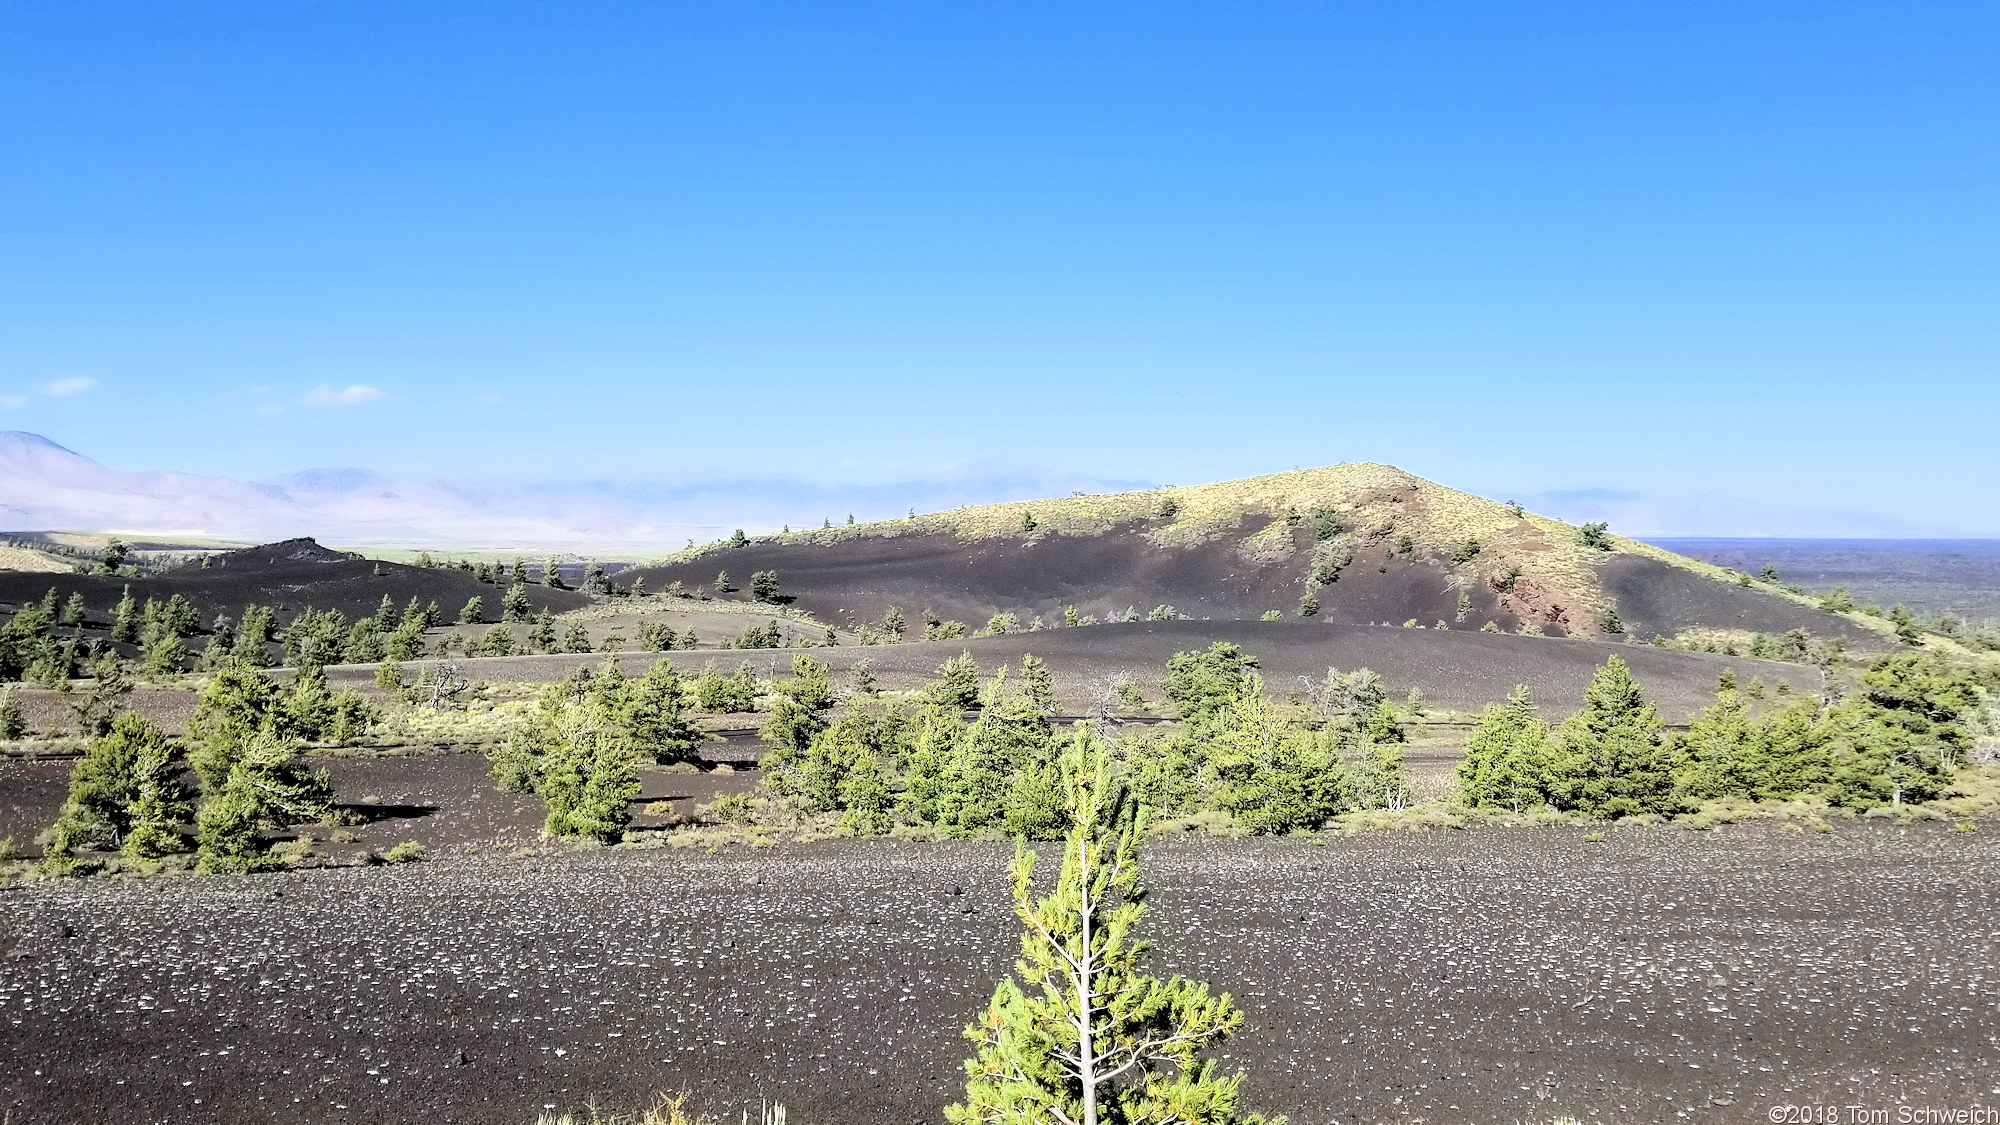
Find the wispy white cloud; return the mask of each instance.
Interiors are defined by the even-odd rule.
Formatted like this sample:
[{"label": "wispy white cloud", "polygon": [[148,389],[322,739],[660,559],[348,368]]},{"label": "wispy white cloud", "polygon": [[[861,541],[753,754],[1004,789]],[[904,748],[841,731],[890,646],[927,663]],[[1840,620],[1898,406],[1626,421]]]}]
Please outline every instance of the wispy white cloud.
[{"label": "wispy white cloud", "polygon": [[67,377],[43,385],[41,389],[43,393],[52,397],[68,397],[87,392],[99,385],[95,378],[81,377]]},{"label": "wispy white cloud", "polygon": [[356,384],[337,391],[324,384],[307,393],[302,400],[306,406],[352,406],[368,404],[385,398],[385,393],[378,388]]},{"label": "wispy white cloud", "polygon": [[11,409],[23,407],[27,404],[27,400],[24,396],[14,395],[0,395],[0,408],[6,408]]},{"label": "wispy white cloud", "polygon": [[285,407],[276,403],[266,403],[259,406],[255,409],[256,413],[264,415],[273,415],[285,413]]}]

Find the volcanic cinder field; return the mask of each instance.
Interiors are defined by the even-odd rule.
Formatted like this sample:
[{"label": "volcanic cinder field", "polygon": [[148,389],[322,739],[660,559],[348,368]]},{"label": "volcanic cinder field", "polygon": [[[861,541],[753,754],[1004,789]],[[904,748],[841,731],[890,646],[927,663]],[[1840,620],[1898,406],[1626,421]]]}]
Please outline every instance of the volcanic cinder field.
[{"label": "volcanic cinder field", "polygon": [[[799,654],[826,662],[841,692],[909,693],[963,651],[988,675],[1033,653],[1051,671],[1058,721],[1174,722],[1162,675],[1172,655],[1229,641],[1253,657],[1272,695],[1300,694],[1332,669],[1372,669],[1394,699],[1420,691],[1405,762],[1413,801],[1447,801],[1478,709],[1525,684],[1552,718],[1579,708],[1594,670],[1616,654],[1670,725],[1711,704],[1725,672],[1752,686],[1761,709],[1827,692],[1833,664],[1768,659],[1778,637],[1843,645],[1856,665],[1900,644],[1887,620],[1626,539],[1586,544],[1577,529],[1365,464],[1173,491],[1055,500],[720,542],[573,589],[528,582],[530,612],[549,611],[583,643],[532,655],[450,658],[476,689],[418,722],[308,752],[332,776],[339,817],[264,834],[298,864],[266,875],[18,880],[0,891],[0,1122],[532,1122],[545,1110],[629,1111],[676,1090],[726,1123],[782,1102],[796,1124],[936,1122],[963,1090],[964,1028],[1012,966],[1021,930],[1007,896],[1008,844],[724,832],[709,803],[760,787],[758,714],[704,714],[703,762],[642,770],[624,847],[542,839],[542,802],[497,790],[486,756],[540,685],[613,660],[634,676],[659,659],[778,680]],[[1156,967],[1232,993],[1248,1020],[1217,1058],[1247,1073],[1246,1106],[1307,1122],[1828,1122],[1821,1107],[1965,1109],[2000,1101],[2000,852],[1990,823],[1917,816],[1726,822],[1441,828],[1424,807],[1394,831],[1345,827],[1267,840],[1176,831],[1145,846]],[[270,605],[284,625],[309,607],[372,615],[382,603],[497,604],[511,577],[374,561],[296,539],[140,577],[22,572],[0,578],[0,609],[81,595],[74,635],[129,658],[139,651],[111,634],[121,595],[190,598],[203,620]],[[75,694],[42,687],[16,691],[29,732],[0,758],[0,832],[30,861],[62,804],[78,739],[65,736]],[[188,675],[118,697],[172,734],[183,734],[202,681]],[[413,706],[362,662],[329,665],[326,680],[408,720]],[[435,671],[442,642],[528,625],[437,624],[404,675]],[[767,620],[810,650],[719,647]],[[640,651],[645,628],[697,631],[699,647]],[[404,841],[427,849],[423,863],[371,864]],[[784,592],[757,602],[742,586],[774,570]],[[899,617],[903,644],[867,644]],[[1114,682],[1139,693],[1110,709]]]},{"label": "volcanic cinder field", "polygon": [[[723,1110],[775,1098],[800,1122],[933,1122],[959,1087],[963,1027],[1010,963],[1018,932],[1004,896],[1003,846],[830,842],[710,855],[671,851],[457,856],[407,868],[318,870],[264,877],[64,885],[9,899],[0,990],[0,1087],[9,1121],[526,1122],[545,1106],[630,1105],[683,1086]],[[1480,830],[1298,842],[1186,840],[1155,844],[1148,857],[1160,962],[1232,991],[1249,1016],[1223,1061],[1249,1070],[1248,1100],[1301,1121],[1762,1121],[1778,1105],[1970,1105],[1996,1097],[1996,848],[1991,835],[1864,823],[1821,836],[1746,825],[1715,833],[1630,828],[1588,844],[1578,830]]]}]

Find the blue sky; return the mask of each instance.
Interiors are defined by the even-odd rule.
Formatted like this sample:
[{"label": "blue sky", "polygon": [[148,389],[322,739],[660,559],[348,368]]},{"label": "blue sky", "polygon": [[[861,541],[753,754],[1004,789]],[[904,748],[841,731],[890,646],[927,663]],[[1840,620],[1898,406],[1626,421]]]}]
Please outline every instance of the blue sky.
[{"label": "blue sky", "polygon": [[2000,8],[1989,4],[730,4],[20,3],[0,8],[0,428],[36,431],[113,465],[257,477],[317,466],[538,481],[788,478],[829,487],[969,475],[1190,483],[1348,460],[1380,460],[1487,495],[1627,497],[1667,531],[1746,530],[1705,511],[1770,512],[1773,529],[1852,531],[1853,518],[1916,532],[2000,535],[1993,429],[2000,314]]}]

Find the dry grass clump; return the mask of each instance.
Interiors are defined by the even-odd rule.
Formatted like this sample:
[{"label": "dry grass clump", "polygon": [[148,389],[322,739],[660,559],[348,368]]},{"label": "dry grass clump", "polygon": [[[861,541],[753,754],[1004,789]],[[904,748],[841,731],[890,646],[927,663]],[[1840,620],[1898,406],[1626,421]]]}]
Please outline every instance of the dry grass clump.
[{"label": "dry grass clump", "polygon": [[1929,803],[1930,806],[1951,817],[1992,816],[2000,813],[2000,765],[1984,764],[1965,772],[1948,788],[1943,796]]},{"label": "dry grass clump", "polygon": [[1668,642],[1674,647],[1694,651],[1721,653],[1732,655],[1748,653],[1756,642],[1758,634],[1752,630],[1724,628],[1695,628],[1678,631]]},{"label": "dry grass clump", "polygon": [[1225,837],[1237,837],[1245,834],[1235,826],[1234,819],[1229,813],[1219,810],[1206,810],[1186,816],[1159,818],[1148,825],[1147,830],[1151,836],[1168,836],[1193,833]]},{"label": "dry grass clump", "polygon": [[426,848],[419,841],[407,840],[398,843],[371,856],[371,860],[384,864],[399,864],[419,862],[425,859],[427,855]]},{"label": "dry grass clump", "polygon": [[1464,829],[1472,822],[1460,810],[1444,805],[1417,805],[1398,810],[1374,809],[1359,810],[1336,817],[1326,830],[1343,835],[1375,831],[1406,832],[1422,832],[1437,829]]},{"label": "dry grass clump", "polygon": [[[634,1112],[606,1114],[593,1104],[583,1110],[558,1113],[546,1110],[537,1117],[535,1125],[726,1125],[723,1119],[711,1114],[687,1108],[690,1093],[685,1090],[676,1095],[658,1095],[650,1106]],[[758,1125],[786,1125],[786,1110],[784,1105],[767,1105],[760,1106]],[[748,1122],[747,1111],[740,1117],[743,1122]]]},{"label": "dry grass clump", "polygon": [[399,707],[388,709],[375,740],[386,743],[399,742],[418,745],[431,745],[455,743],[484,744],[501,742],[523,724],[535,704],[530,698],[496,699],[472,696],[459,708],[432,710],[426,707]]},{"label": "dry grass clump", "polygon": [[1670,823],[1675,827],[1699,831],[1745,821],[1774,821],[1782,827],[1805,828],[1820,832],[1831,831],[1828,819],[1852,819],[1856,814],[1851,810],[1833,807],[1820,797],[1805,796],[1789,800],[1758,802],[1735,798],[1722,799],[1706,802],[1694,811],[1674,818]]}]

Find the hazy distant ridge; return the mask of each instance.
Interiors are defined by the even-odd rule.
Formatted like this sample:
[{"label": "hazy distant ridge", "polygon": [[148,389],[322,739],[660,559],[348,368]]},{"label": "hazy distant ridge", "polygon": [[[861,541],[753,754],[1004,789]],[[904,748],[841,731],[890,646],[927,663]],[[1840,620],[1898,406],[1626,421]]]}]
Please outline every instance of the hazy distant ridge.
[{"label": "hazy distant ridge", "polygon": [[715,538],[740,525],[756,531],[842,520],[851,512],[866,520],[900,513],[913,506],[925,510],[1043,496],[1076,488],[1107,489],[1144,487],[1144,483],[972,473],[940,480],[829,488],[793,481],[748,479],[689,482],[588,482],[551,485],[467,484],[353,468],[313,469],[257,483],[168,471],[118,471],[32,432],[0,432],[0,530],[142,531],[196,537],[266,541],[309,535],[331,542],[420,546],[523,546],[670,549]]}]

